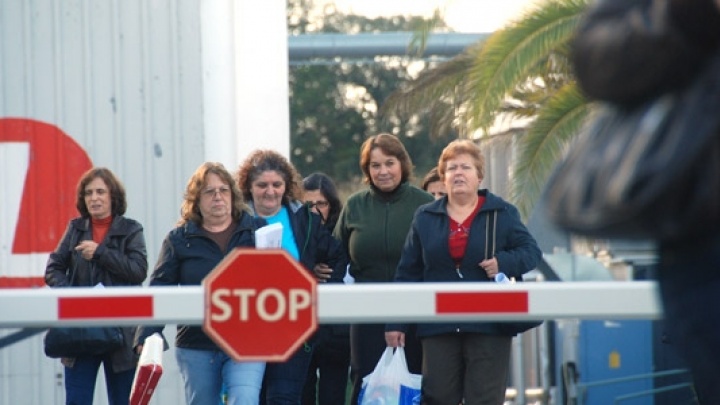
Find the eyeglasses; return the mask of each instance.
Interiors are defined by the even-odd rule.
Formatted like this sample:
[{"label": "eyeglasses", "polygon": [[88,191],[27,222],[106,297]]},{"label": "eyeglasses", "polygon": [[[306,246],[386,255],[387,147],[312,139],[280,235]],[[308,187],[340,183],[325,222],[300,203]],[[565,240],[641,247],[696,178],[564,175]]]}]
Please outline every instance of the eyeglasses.
[{"label": "eyeglasses", "polygon": [[321,201],[309,201],[305,202],[310,206],[310,208],[318,207],[319,208],[325,208],[329,206],[329,202],[320,200]]},{"label": "eyeglasses", "polygon": [[229,196],[231,192],[231,189],[227,186],[223,186],[221,187],[202,190],[202,195],[208,197],[214,197],[216,193],[220,193],[221,196]]}]

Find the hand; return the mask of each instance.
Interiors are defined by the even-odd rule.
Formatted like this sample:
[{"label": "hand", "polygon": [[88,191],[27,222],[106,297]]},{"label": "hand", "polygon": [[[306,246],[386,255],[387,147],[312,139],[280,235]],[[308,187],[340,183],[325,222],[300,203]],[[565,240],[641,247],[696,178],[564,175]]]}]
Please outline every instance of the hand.
[{"label": "hand", "polygon": [[135,348],[135,353],[139,355],[142,353],[143,345],[137,345]]},{"label": "hand", "polygon": [[327,282],[330,278],[333,271],[328,265],[323,263],[319,263],[314,266],[313,272],[318,282]]},{"label": "hand", "polygon": [[83,258],[87,260],[92,260],[94,254],[97,248],[98,244],[91,240],[84,240],[78,244],[75,248],[76,251],[80,252]]},{"label": "hand", "polygon": [[499,272],[499,265],[498,267],[497,259],[493,257],[493,258],[482,261],[478,265],[485,271],[487,275],[490,279],[494,279]]},{"label": "hand", "polygon": [[398,331],[391,331],[389,332],[385,332],[385,338],[387,346],[392,347],[405,347],[405,333]]}]

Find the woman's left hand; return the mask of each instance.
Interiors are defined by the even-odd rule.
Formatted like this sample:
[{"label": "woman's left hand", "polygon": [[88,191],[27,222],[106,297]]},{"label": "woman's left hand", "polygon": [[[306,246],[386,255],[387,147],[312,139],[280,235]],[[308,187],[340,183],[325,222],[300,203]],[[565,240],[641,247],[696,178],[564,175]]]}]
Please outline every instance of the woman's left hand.
[{"label": "woman's left hand", "polygon": [[98,245],[97,243],[91,240],[84,240],[78,244],[75,248],[76,251],[80,252],[83,258],[87,260],[92,260],[93,257]]},{"label": "woman's left hand", "polygon": [[478,264],[487,274],[488,278],[493,279],[499,272],[499,267],[496,259],[494,257],[483,261]]}]

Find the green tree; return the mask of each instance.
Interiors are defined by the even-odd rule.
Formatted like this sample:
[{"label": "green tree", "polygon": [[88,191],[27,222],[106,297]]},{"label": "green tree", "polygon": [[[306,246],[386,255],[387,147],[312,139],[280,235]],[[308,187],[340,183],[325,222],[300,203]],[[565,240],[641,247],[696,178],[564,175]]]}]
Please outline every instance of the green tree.
[{"label": "green tree", "polygon": [[[290,68],[291,159],[302,175],[306,175],[313,171],[323,171],[340,183],[351,183],[350,187],[358,187],[361,174],[358,165],[359,147],[368,136],[381,132],[391,132],[401,137],[417,167],[419,178],[435,163],[440,152],[447,142],[447,138],[429,139],[426,120],[416,119],[404,120],[394,117],[381,121],[377,119],[378,106],[402,83],[410,79],[408,69],[415,59],[405,57],[377,57],[367,61],[313,61]],[[420,17],[408,18],[403,16],[369,19],[364,17],[339,13],[332,7],[316,8],[311,0],[296,0],[288,2],[288,17],[289,31],[294,34],[319,32],[330,33],[346,33],[400,31],[412,30],[424,21]]]},{"label": "green tree", "polygon": [[525,217],[529,215],[555,163],[567,144],[577,133],[588,111],[588,104],[578,89],[570,67],[568,56],[569,43],[589,0],[545,0],[515,21],[490,35],[486,41],[475,44],[453,59],[423,73],[390,96],[382,108],[382,112],[401,116],[424,115],[429,116],[431,135],[438,135],[454,130],[463,137],[492,136],[493,125],[504,119],[522,119],[527,123],[518,140],[518,157],[514,164],[510,199],[516,204]]}]

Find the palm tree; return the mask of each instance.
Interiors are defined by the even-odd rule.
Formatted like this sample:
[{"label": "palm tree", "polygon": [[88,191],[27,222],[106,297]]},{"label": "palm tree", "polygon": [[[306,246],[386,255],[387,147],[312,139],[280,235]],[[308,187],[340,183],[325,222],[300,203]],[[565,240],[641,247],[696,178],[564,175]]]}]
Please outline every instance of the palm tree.
[{"label": "palm tree", "polygon": [[422,73],[388,98],[382,106],[383,116],[397,115],[405,116],[423,113],[428,114],[431,124],[431,135],[438,136],[456,132],[462,137],[492,136],[492,126],[501,119],[523,119],[529,122],[518,141],[519,157],[515,163],[510,199],[527,219],[555,163],[567,144],[578,132],[580,126],[588,111],[588,103],[578,90],[568,59],[569,43],[589,0],[544,0],[521,18],[489,36],[486,41],[475,44],[456,57]]}]

